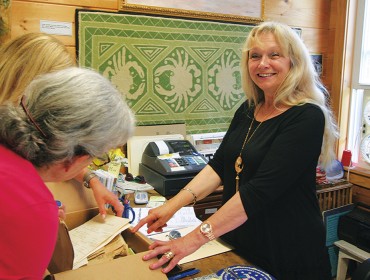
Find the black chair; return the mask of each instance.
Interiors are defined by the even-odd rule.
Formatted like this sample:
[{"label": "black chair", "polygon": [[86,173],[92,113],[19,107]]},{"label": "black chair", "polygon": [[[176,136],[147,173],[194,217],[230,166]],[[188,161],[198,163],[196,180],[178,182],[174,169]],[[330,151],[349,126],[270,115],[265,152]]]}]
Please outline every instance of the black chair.
[{"label": "black chair", "polygon": [[370,280],[370,258],[358,265],[358,266],[354,272],[352,278],[352,280]]}]

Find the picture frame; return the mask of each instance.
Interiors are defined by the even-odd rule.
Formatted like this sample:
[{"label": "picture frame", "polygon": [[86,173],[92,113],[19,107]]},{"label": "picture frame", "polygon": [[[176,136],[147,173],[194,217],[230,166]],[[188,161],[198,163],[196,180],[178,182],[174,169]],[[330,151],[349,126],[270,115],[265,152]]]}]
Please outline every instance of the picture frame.
[{"label": "picture frame", "polygon": [[[258,23],[264,21],[264,10],[265,0],[234,0],[232,8],[227,0],[201,0],[195,1],[161,0],[120,0],[120,5],[119,10],[125,12],[136,12],[165,16],[170,16],[190,18],[194,18],[232,22],[247,23]],[[247,4],[251,8],[245,9],[245,8]]]}]

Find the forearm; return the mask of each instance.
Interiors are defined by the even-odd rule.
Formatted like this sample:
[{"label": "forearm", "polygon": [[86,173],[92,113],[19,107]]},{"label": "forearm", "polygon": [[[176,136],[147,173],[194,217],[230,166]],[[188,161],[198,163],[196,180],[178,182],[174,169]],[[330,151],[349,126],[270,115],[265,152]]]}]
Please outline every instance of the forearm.
[{"label": "forearm", "polygon": [[169,204],[170,203],[176,206],[177,210],[184,206],[188,205],[193,203],[195,196],[197,201],[201,200],[214,191],[220,186],[221,180],[217,173],[209,166],[207,165],[204,169],[193,178],[184,188],[184,190],[180,191],[176,196],[169,200]]},{"label": "forearm", "polygon": [[[93,191],[95,188],[99,188],[101,185],[101,183],[98,177],[93,177],[89,182],[89,186]],[[86,167],[78,174],[74,177],[75,180],[82,184],[83,184],[84,176],[90,170]]]},{"label": "forearm", "polygon": [[[223,206],[214,214],[206,221],[211,224],[215,238],[219,237],[243,224],[247,219],[247,215],[242,204],[239,193],[237,193]],[[188,246],[195,246],[197,249],[210,240],[200,232],[200,227],[198,227],[183,238],[187,240],[183,242],[190,245]]]},{"label": "forearm", "polygon": [[238,191],[233,197],[229,200],[214,214],[207,220],[212,226],[215,237],[218,237],[228,232],[229,232],[238,227],[247,221],[248,217],[243,205]]}]

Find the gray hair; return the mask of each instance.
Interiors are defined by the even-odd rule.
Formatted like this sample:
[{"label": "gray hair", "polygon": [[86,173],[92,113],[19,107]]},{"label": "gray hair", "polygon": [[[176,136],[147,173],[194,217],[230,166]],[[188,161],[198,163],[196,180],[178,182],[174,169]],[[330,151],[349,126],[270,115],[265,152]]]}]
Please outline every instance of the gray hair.
[{"label": "gray hair", "polygon": [[134,126],[134,118],[133,114],[120,93],[108,80],[98,73],[92,70],[73,67],[39,76],[26,88],[23,99],[24,108],[9,104],[0,106],[0,143],[8,147],[38,167],[45,166],[60,161],[70,160],[77,155],[89,155],[93,157],[99,157],[111,149],[124,145],[133,132]]}]

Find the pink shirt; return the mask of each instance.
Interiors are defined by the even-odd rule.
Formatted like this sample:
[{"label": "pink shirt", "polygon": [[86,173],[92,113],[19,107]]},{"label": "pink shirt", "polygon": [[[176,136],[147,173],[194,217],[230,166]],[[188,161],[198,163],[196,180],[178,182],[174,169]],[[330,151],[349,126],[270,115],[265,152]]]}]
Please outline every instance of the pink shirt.
[{"label": "pink shirt", "polygon": [[48,265],[52,255],[56,241],[59,221],[58,218],[58,209],[52,194],[42,180],[31,163],[11,151],[0,144],[0,255],[0,279],[41,279]]}]

